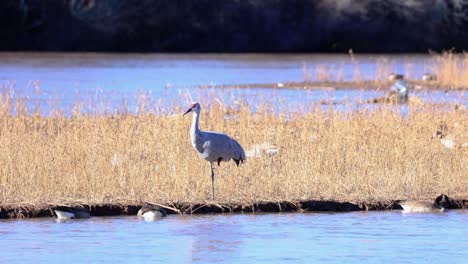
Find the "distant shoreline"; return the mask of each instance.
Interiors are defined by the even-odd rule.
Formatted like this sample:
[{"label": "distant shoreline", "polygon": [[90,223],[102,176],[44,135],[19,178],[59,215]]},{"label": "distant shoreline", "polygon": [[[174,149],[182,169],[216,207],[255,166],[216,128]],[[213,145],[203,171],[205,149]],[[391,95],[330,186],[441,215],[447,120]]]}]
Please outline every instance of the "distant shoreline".
[{"label": "distant shoreline", "polygon": [[[215,86],[217,88],[260,88],[283,89],[300,90],[374,90],[383,90],[387,91],[388,89],[393,83],[392,81],[367,80],[365,81],[318,81],[296,82],[261,83],[231,84],[223,84]],[[416,80],[406,80],[409,85],[414,89],[419,90],[436,90],[440,91],[453,90],[459,90],[461,91],[468,90],[468,87],[460,86],[453,86],[441,85],[436,82],[427,82]],[[206,85],[198,85],[199,88],[211,88],[214,86]]]}]

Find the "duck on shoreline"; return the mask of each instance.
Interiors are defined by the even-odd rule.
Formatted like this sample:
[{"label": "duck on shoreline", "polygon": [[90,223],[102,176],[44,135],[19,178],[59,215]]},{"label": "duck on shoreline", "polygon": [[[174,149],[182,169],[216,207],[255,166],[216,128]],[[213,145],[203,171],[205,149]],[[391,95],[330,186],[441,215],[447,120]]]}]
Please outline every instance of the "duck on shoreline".
[{"label": "duck on shoreline", "polygon": [[58,219],[79,219],[90,218],[90,215],[88,211],[81,207],[58,206],[57,206],[53,210]]},{"label": "duck on shoreline", "polygon": [[157,205],[149,204],[150,203],[145,203],[139,210],[137,214],[138,217],[142,217],[146,220],[153,220],[161,218],[167,216],[167,213],[165,209]]},{"label": "duck on shoreline", "polygon": [[406,200],[397,202],[403,209],[402,213],[440,213],[445,211],[450,204],[449,198],[445,194],[441,194],[435,198],[434,202],[417,200]]}]

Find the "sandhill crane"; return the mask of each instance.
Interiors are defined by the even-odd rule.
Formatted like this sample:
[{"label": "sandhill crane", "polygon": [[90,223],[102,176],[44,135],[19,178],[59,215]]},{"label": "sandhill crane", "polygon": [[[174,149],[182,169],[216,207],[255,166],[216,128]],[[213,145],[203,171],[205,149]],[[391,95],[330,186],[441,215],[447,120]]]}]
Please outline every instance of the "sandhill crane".
[{"label": "sandhill crane", "polygon": [[211,172],[212,188],[212,198],[214,201],[214,179],[213,162],[217,162],[219,167],[221,161],[228,162],[231,158],[236,162],[237,166],[245,161],[246,159],[244,151],[240,144],[235,140],[224,134],[215,132],[200,130],[198,125],[200,112],[201,108],[199,103],[194,102],[188,110],[183,115],[185,116],[188,112],[193,112],[193,117],[190,132],[190,136],[192,145],[201,158],[205,159],[209,164]]},{"label": "sandhill crane", "polygon": [[445,207],[450,205],[450,203],[449,198],[444,194],[440,194],[442,195],[437,196],[434,202],[427,201],[411,200],[401,201],[397,203],[403,208],[403,213],[421,213],[432,212],[434,213],[439,212],[443,212],[445,211]]},{"label": "sandhill crane", "polygon": [[90,214],[84,208],[78,207],[58,206],[53,209],[58,219],[70,219],[89,218]]},{"label": "sandhill crane", "polygon": [[395,102],[402,103],[407,103],[409,98],[408,93],[409,93],[409,89],[407,84],[405,80],[401,78],[397,78],[393,85],[390,88],[390,90],[388,94],[384,96],[371,99],[366,101],[368,103],[391,103]]},{"label": "sandhill crane", "polygon": [[403,79],[399,79],[391,86],[390,91],[390,95],[396,94],[397,96],[397,101],[400,103],[406,103],[408,100],[408,92],[409,90],[406,83]]}]

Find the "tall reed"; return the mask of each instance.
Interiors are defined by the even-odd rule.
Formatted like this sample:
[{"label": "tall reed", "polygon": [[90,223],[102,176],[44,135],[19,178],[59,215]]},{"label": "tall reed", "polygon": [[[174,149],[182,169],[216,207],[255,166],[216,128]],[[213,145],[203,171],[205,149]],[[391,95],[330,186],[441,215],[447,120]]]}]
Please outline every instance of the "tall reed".
[{"label": "tall reed", "polygon": [[457,54],[450,52],[444,52],[441,54],[435,54],[433,55],[435,62],[433,66],[433,70],[436,74],[438,78],[437,82],[441,85],[446,86],[449,88],[458,88],[462,87],[466,89],[468,86],[468,53]]},{"label": "tall reed", "polygon": [[[403,62],[403,69],[397,69],[395,61],[385,55],[366,58],[364,63],[362,57],[356,56],[350,51],[350,60],[345,63],[338,64],[334,66],[319,63],[313,69],[312,75],[304,62],[301,68],[304,82],[332,82],[349,83],[352,88],[359,88],[358,84],[364,81],[371,81],[375,83],[376,87],[388,87],[388,76],[393,73],[403,74],[407,80],[414,81],[421,83],[422,75],[427,74],[431,74],[436,76],[436,80],[430,82],[426,82],[425,85],[446,89],[468,89],[468,53],[456,53],[449,51],[441,53],[431,53],[428,57],[427,61],[423,66],[423,72],[420,67],[416,67],[414,62],[409,56],[408,61]],[[366,64],[375,66],[375,71],[370,71],[365,69]],[[349,76],[345,79],[344,77],[345,67]]]}]

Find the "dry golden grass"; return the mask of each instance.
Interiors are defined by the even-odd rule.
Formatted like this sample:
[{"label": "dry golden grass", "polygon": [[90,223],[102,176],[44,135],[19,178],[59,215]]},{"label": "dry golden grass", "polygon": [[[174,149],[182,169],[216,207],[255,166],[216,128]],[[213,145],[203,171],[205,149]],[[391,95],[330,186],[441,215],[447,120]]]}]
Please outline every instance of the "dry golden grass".
[{"label": "dry golden grass", "polygon": [[434,55],[435,61],[436,61],[433,66],[435,72],[438,78],[437,83],[443,86],[446,86],[450,88],[457,88],[461,87],[466,88],[468,87],[468,53],[456,54],[449,52],[445,52],[441,54]]},{"label": "dry golden grass", "polygon": [[[406,119],[386,105],[376,109],[342,113],[331,110],[321,111],[312,104],[306,114],[287,117],[283,114],[275,115],[269,110],[269,105],[259,106],[254,114],[248,105],[240,103],[234,109],[212,101],[209,109],[202,108],[200,129],[225,132],[239,141],[246,150],[256,143],[270,142],[279,146],[279,155],[272,157],[251,158],[238,169],[233,162],[215,165],[217,202],[249,203],[262,200],[267,201],[309,199],[324,199],[369,201],[408,198],[431,198],[442,192],[452,197],[468,198],[468,148],[448,150],[431,137],[441,121],[459,131],[460,141],[468,141],[468,112],[464,109],[442,111],[430,104],[411,110]],[[3,96],[0,102],[0,204],[57,204],[75,202],[92,204],[105,203],[135,203],[146,201],[165,203],[176,202],[202,202],[210,198],[209,166],[193,150],[189,141],[189,128],[192,117],[182,116],[183,109],[172,109],[177,115],[158,115],[142,112],[138,115],[120,114],[74,115],[68,118],[59,114],[49,117],[42,117],[36,114],[11,115],[12,103]]]}]

